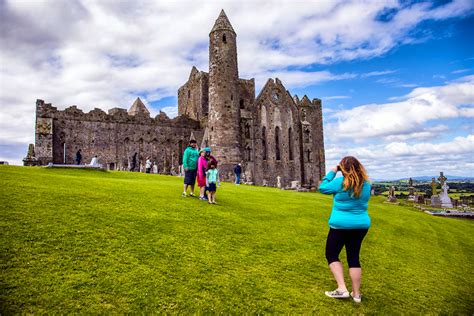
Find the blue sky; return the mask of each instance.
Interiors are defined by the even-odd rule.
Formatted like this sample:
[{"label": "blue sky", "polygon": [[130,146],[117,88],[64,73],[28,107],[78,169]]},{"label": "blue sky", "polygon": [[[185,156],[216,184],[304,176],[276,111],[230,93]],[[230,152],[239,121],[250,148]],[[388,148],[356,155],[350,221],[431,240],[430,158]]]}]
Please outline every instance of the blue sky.
[{"label": "blue sky", "polygon": [[0,84],[0,159],[20,165],[29,144],[34,142],[34,104],[38,97],[62,109],[74,104],[86,111],[99,107],[105,110],[115,107],[128,108],[138,95],[143,99],[154,116],[161,110],[176,116],[177,90],[187,79],[193,64],[203,71],[208,71],[208,34],[221,9],[225,10],[237,34],[239,71],[242,78],[256,78],[257,94],[268,78],[278,77],[292,94],[322,99],[323,103],[327,167],[334,165],[345,155],[355,155],[364,163],[373,178],[386,179],[436,174],[443,170],[445,174],[473,176],[474,164],[474,50],[473,46],[474,2],[466,0],[444,1],[264,1],[119,1],[72,0],[68,2],[48,1],[1,1],[0,6],[1,17]]}]

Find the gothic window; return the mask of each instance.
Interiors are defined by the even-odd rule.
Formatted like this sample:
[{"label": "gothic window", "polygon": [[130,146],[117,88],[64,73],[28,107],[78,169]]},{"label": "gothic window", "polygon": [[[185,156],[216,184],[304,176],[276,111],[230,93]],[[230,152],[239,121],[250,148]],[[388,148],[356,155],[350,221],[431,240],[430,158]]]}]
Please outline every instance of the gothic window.
[{"label": "gothic window", "polygon": [[226,36],[227,35],[223,34],[222,40],[225,44],[226,42]]},{"label": "gothic window", "polygon": [[275,154],[276,160],[280,160],[281,156],[280,155],[280,129],[281,128],[277,127],[275,129]]},{"label": "gothic window", "polygon": [[250,129],[250,125],[251,124],[247,123],[245,125],[245,138],[249,138],[251,137],[250,134],[251,136]]},{"label": "gothic window", "polygon": [[292,128],[290,127],[288,131],[289,148],[289,160],[293,160],[293,141]]},{"label": "gothic window", "polygon": [[247,161],[251,161],[251,150],[250,145],[247,145],[246,148],[245,153],[246,159]]},{"label": "gothic window", "polygon": [[244,105],[244,101],[242,98],[240,101],[240,109],[244,109],[245,108]]},{"label": "gothic window", "polygon": [[267,151],[266,134],[266,128],[264,125],[262,128],[262,148],[263,152],[262,155],[262,159],[265,160],[267,159]]},{"label": "gothic window", "polygon": [[305,152],[305,161],[307,162],[311,162],[311,150],[309,149],[308,148]]},{"label": "gothic window", "polygon": [[305,143],[309,143],[310,141],[310,132],[309,128],[305,128],[304,131],[304,141]]}]

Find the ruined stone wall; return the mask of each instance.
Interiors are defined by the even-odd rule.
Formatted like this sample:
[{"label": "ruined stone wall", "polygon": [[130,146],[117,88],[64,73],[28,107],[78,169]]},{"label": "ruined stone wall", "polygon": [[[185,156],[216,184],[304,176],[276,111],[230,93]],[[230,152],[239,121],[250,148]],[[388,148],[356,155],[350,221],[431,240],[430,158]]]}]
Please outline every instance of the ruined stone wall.
[{"label": "ruined stone wall", "polygon": [[271,186],[276,186],[277,182],[277,176],[281,177],[281,182],[282,186],[290,186],[291,181],[301,181],[300,147],[299,149],[300,138],[298,130],[299,119],[297,110],[292,98],[287,92],[279,80],[276,82],[270,79],[255,102],[257,111],[255,126],[255,162],[254,175],[255,183],[261,185],[265,183]]},{"label": "ruined stone wall", "polygon": [[138,153],[137,165],[144,164],[146,157],[150,156],[152,161],[156,161],[159,171],[163,173],[170,173],[172,169],[177,172],[185,148],[193,131],[197,134],[201,132],[200,123],[182,116],[171,120],[163,113],[154,118],[144,115],[138,115],[134,116],[128,115],[126,109],[113,109],[109,111],[109,115],[98,108],[88,113],[84,113],[73,106],[63,111],[58,111],[51,107],[46,108],[40,104],[37,113],[37,121],[47,119],[52,121],[52,140],[49,144],[37,129],[36,150],[40,153],[47,152],[46,148],[51,148],[51,161],[42,160],[42,164],[49,162],[64,164],[64,152],[67,164],[74,164],[77,150],[81,148],[83,158],[82,163],[89,163],[94,155],[98,155],[100,163],[105,165],[109,169],[127,170],[134,153]]},{"label": "ruined stone wall", "polygon": [[323,136],[321,102],[319,99],[314,99],[312,103],[306,96],[300,102],[298,107],[302,121],[302,159],[304,168],[303,171],[303,183],[310,185],[318,185],[319,181],[324,177],[325,173],[324,141]]},{"label": "ruined stone wall", "polygon": [[186,115],[195,120],[199,121],[206,117],[208,113],[208,97],[209,93],[208,80],[209,82],[208,74],[204,72],[200,72],[193,66],[189,79],[178,91],[178,111],[179,115]]},{"label": "ruined stone wall", "polygon": [[255,127],[255,123],[254,119],[256,114],[254,103],[255,99],[255,83],[254,79],[247,80],[243,79],[239,79],[239,114],[240,120],[239,133],[241,137],[240,147],[244,170],[254,170],[255,154],[255,143],[254,139]]}]

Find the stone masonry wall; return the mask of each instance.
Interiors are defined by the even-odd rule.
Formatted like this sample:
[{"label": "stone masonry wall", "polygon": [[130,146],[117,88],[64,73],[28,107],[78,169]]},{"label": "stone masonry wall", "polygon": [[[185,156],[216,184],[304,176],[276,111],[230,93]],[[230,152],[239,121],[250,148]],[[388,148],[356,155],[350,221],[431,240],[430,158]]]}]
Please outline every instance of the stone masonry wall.
[{"label": "stone masonry wall", "polygon": [[37,121],[47,119],[52,121],[52,143],[37,136],[36,145],[36,151],[40,153],[47,152],[46,148],[52,148],[52,157],[45,159],[43,163],[51,162],[60,164],[64,163],[64,148],[66,152],[66,164],[75,164],[75,156],[78,149],[82,149],[83,163],[89,163],[93,155],[98,155],[100,163],[106,165],[108,169],[117,169],[124,170],[128,169],[133,153],[138,152],[137,165],[144,164],[146,157],[150,156],[152,161],[156,161],[159,171],[165,173],[170,173],[173,167],[174,172],[178,172],[178,168],[182,158],[182,154],[189,141],[190,135],[194,131],[198,134],[201,130],[198,122],[182,116],[170,121],[163,112],[154,119],[144,116],[129,116],[125,109],[113,109],[109,115],[98,109],[85,113],[73,106],[63,111],[58,111],[51,107],[45,108],[40,99],[37,115]]},{"label": "stone masonry wall", "polygon": [[254,179],[255,183],[261,185],[265,183],[271,186],[276,186],[278,175],[281,179],[282,186],[289,186],[292,181],[301,181],[301,172],[300,155],[298,125],[299,121],[297,109],[291,97],[278,79],[274,82],[271,78],[265,86],[257,99],[256,104],[257,112],[255,126],[255,141],[256,145]]}]

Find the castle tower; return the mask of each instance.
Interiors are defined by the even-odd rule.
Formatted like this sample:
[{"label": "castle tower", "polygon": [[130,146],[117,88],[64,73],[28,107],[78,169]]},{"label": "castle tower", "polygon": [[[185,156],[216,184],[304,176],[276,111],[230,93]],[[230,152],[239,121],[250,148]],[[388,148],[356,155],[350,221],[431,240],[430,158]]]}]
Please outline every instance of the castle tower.
[{"label": "castle tower", "polygon": [[228,172],[232,173],[233,166],[241,161],[239,123],[239,100],[237,54],[236,39],[236,35],[223,9],[210,33],[209,59],[209,112],[207,125],[210,145],[216,158],[219,162],[219,169],[224,178],[228,178]]}]

